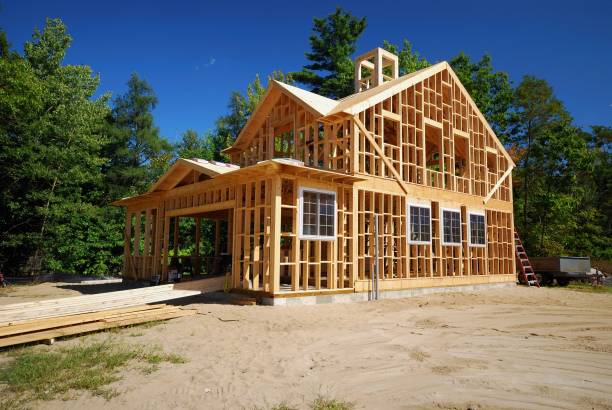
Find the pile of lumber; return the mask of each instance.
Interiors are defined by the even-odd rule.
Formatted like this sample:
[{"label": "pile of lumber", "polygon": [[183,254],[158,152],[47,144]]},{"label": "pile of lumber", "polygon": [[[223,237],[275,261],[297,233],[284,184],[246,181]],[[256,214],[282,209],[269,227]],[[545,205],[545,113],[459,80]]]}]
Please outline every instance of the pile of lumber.
[{"label": "pile of lumber", "polygon": [[174,289],[172,284],[158,286],[148,287],[72,297],[14,304],[0,307],[0,324],[9,322],[32,319],[37,319],[93,312],[159,302],[202,294],[198,291]]},{"label": "pile of lumber", "polygon": [[15,345],[34,342],[43,342],[50,344],[54,342],[56,338],[98,331],[112,328],[132,325],[154,321],[165,320],[194,314],[198,311],[191,309],[183,309],[162,304],[156,305],[142,305],[126,308],[107,310],[96,312],[20,321],[0,324],[0,348]]},{"label": "pile of lumber", "polygon": [[110,328],[168,319],[195,314],[196,310],[187,310],[163,304],[153,305],[149,304],[201,294],[201,291],[177,290],[171,285],[166,285],[56,299],[14,304],[0,307],[0,348],[8,346],[39,341],[52,343],[56,338],[101,330]]}]

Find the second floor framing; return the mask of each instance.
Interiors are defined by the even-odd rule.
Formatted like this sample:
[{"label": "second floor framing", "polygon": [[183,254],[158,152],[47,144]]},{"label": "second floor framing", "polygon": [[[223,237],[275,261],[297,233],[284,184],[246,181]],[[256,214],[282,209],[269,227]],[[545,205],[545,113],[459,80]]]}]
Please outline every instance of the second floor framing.
[{"label": "second floor framing", "polygon": [[514,165],[508,154],[448,64],[444,62],[335,101],[273,80],[262,101],[233,146],[226,151],[234,164],[244,167],[253,165],[260,161],[276,158],[289,158],[303,162],[305,166],[334,171],[347,174],[396,179],[404,184],[413,184],[504,201],[511,201],[511,170]]}]

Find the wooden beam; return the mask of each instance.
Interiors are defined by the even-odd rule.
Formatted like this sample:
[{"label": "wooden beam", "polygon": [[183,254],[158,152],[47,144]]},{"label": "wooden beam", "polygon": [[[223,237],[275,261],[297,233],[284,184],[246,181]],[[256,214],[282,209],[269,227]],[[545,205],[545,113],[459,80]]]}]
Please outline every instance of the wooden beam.
[{"label": "wooden beam", "polygon": [[165,205],[164,202],[160,202],[157,208],[157,219],[155,227],[155,244],[153,264],[153,275],[159,275],[161,266],[161,250],[163,241],[164,223],[164,209]]},{"label": "wooden beam", "polygon": [[[195,218],[195,255],[198,256],[200,255],[200,250],[201,230],[201,217],[197,216]],[[216,221],[216,222],[218,226],[219,221]]]},{"label": "wooden beam", "polygon": [[165,214],[164,221],[164,225],[162,245],[163,249],[162,260],[162,272],[160,280],[162,282],[167,280],[168,274],[168,268],[169,246],[170,224],[170,217]]},{"label": "wooden beam", "polygon": [[388,158],[367,129],[356,115],[354,118],[355,123],[361,131],[366,137],[377,153],[381,158],[384,162],[388,169],[390,170],[397,182],[405,193],[408,194],[409,190],[398,172],[394,167],[392,163]]},{"label": "wooden beam", "polygon": [[209,204],[177,209],[166,212],[166,216],[180,216],[193,215],[220,210],[234,208],[235,204],[235,199]]},{"label": "wooden beam", "polygon": [[173,256],[176,257],[178,256],[179,238],[179,227],[180,221],[178,216],[177,215],[174,219],[174,224],[173,245],[173,252],[174,250]]},{"label": "wooden beam", "polygon": [[142,263],[141,276],[145,279],[150,278],[150,272],[148,272],[149,265],[148,267],[149,256],[151,256],[151,243],[152,213],[150,208],[148,208],[145,213],[145,219],[144,242],[144,246]]},{"label": "wooden beam", "polygon": [[270,266],[270,291],[273,293],[279,292],[280,288],[280,262],[281,216],[281,179],[278,175],[272,178],[272,184],[271,188],[272,192],[271,227]]},{"label": "wooden beam", "polygon": [[130,275],[129,271],[130,263],[129,259],[131,255],[131,249],[130,245],[131,239],[131,226],[132,212],[126,209],[126,213],[124,235],[124,250],[123,273],[123,277],[127,277]]}]

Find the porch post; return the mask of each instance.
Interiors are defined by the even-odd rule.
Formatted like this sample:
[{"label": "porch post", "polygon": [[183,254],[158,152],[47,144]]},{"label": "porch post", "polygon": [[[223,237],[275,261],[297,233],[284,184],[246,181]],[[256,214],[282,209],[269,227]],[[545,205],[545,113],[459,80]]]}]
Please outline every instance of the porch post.
[{"label": "porch post", "polygon": [[271,223],[270,263],[270,289],[273,294],[280,291],[280,255],[281,225],[281,180],[280,176],[274,176],[272,179],[272,184],[271,188],[272,192]]},{"label": "porch post", "polygon": [[234,209],[229,209],[228,212],[228,221],[227,236],[227,240],[226,247],[227,245],[226,253],[230,254],[232,253],[233,245],[233,221]]},{"label": "porch post", "polygon": [[132,212],[126,208],[126,212],[124,232],[124,249],[123,272],[123,277],[126,278],[130,276],[130,262],[131,252],[130,248],[131,234],[131,226]]},{"label": "porch post", "polygon": [[162,264],[161,263],[162,250],[163,242],[165,215],[165,204],[163,201],[158,204],[154,233],[155,232],[153,267],[153,275],[156,276],[160,274]]},{"label": "porch post", "polygon": [[132,279],[136,280],[139,279],[140,261],[141,261],[140,254],[141,230],[142,218],[142,214],[140,209],[135,214],[135,224],[134,247],[134,253],[133,251],[134,256],[132,264],[133,268],[133,275]]},{"label": "porch post", "polygon": [[170,217],[164,215],[164,225],[162,247],[163,247],[162,264],[162,273],[160,282],[167,281],[168,273],[168,264],[169,248],[170,226]]},{"label": "porch post", "polygon": [[181,219],[177,215],[174,219],[174,235],[173,239],[174,257],[178,257],[178,250],[179,224],[179,220]]},{"label": "porch post", "polygon": [[196,215],[195,220],[195,255],[196,257],[194,261],[192,262],[193,272],[194,275],[199,275],[201,270],[200,246],[201,236],[201,217]]},{"label": "porch post", "polygon": [[141,279],[150,279],[149,265],[149,261],[151,253],[151,231],[152,217],[151,208],[147,208],[145,212],[144,238],[144,243],[143,256],[141,266]]},{"label": "porch post", "polygon": [[351,203],[352,217],[349,234],[351,238],[351,266],[349,280],[349,287],[354,288],[356,279],[358,278],[358,268],[359,270],[358,261],[359,261],[358,256],[359,255],[358,242],[359,223],[358,206],[359,199],[358,194],[358,189],[352,184],[352,199]]}]

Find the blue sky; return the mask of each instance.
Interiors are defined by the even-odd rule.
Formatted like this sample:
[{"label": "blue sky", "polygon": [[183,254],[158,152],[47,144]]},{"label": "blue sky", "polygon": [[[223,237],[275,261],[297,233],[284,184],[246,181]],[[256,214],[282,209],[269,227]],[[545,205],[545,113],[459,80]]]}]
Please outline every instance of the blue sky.
[{"label": "blue sky", "polygon": [[304,54],[309,48],[308,40],[313,18],[328,15],[338,4],[358,16],[367,16],[368,26],[358,43],[358,54],[380,45],[386,39],[396,43],[407,37],[417,50],[431,62],[449,60],[462,50],[477,60],[484,53],[492,54],[494,67],[507,72],[516,84],[526,73],[547,79],[581,127],[595,124],[612,125],[612,1],[543,1],[485,2],[376,0],[335,3],[320,1],[229,1],[191,2],[178,0],[162,2],[150,1],[60,1],[0,0],[0,27],[5,29],[14,48],[20,51],[35,27],[44,27],[45,17],[60,17],[66,24],[74,40],[66,59],[67,64],[89,64],[101,77],[100,92],[124,93],[129,75],[135,70],[152,85],[160,101],[154,115],[163,135],[175,142],[188,127],[202,132],[213,127],[215,118],[225,113],[230,91],[244,89],[258,72],[264,77],[274,70],[292,71],[300,69],[306,62]]}]

